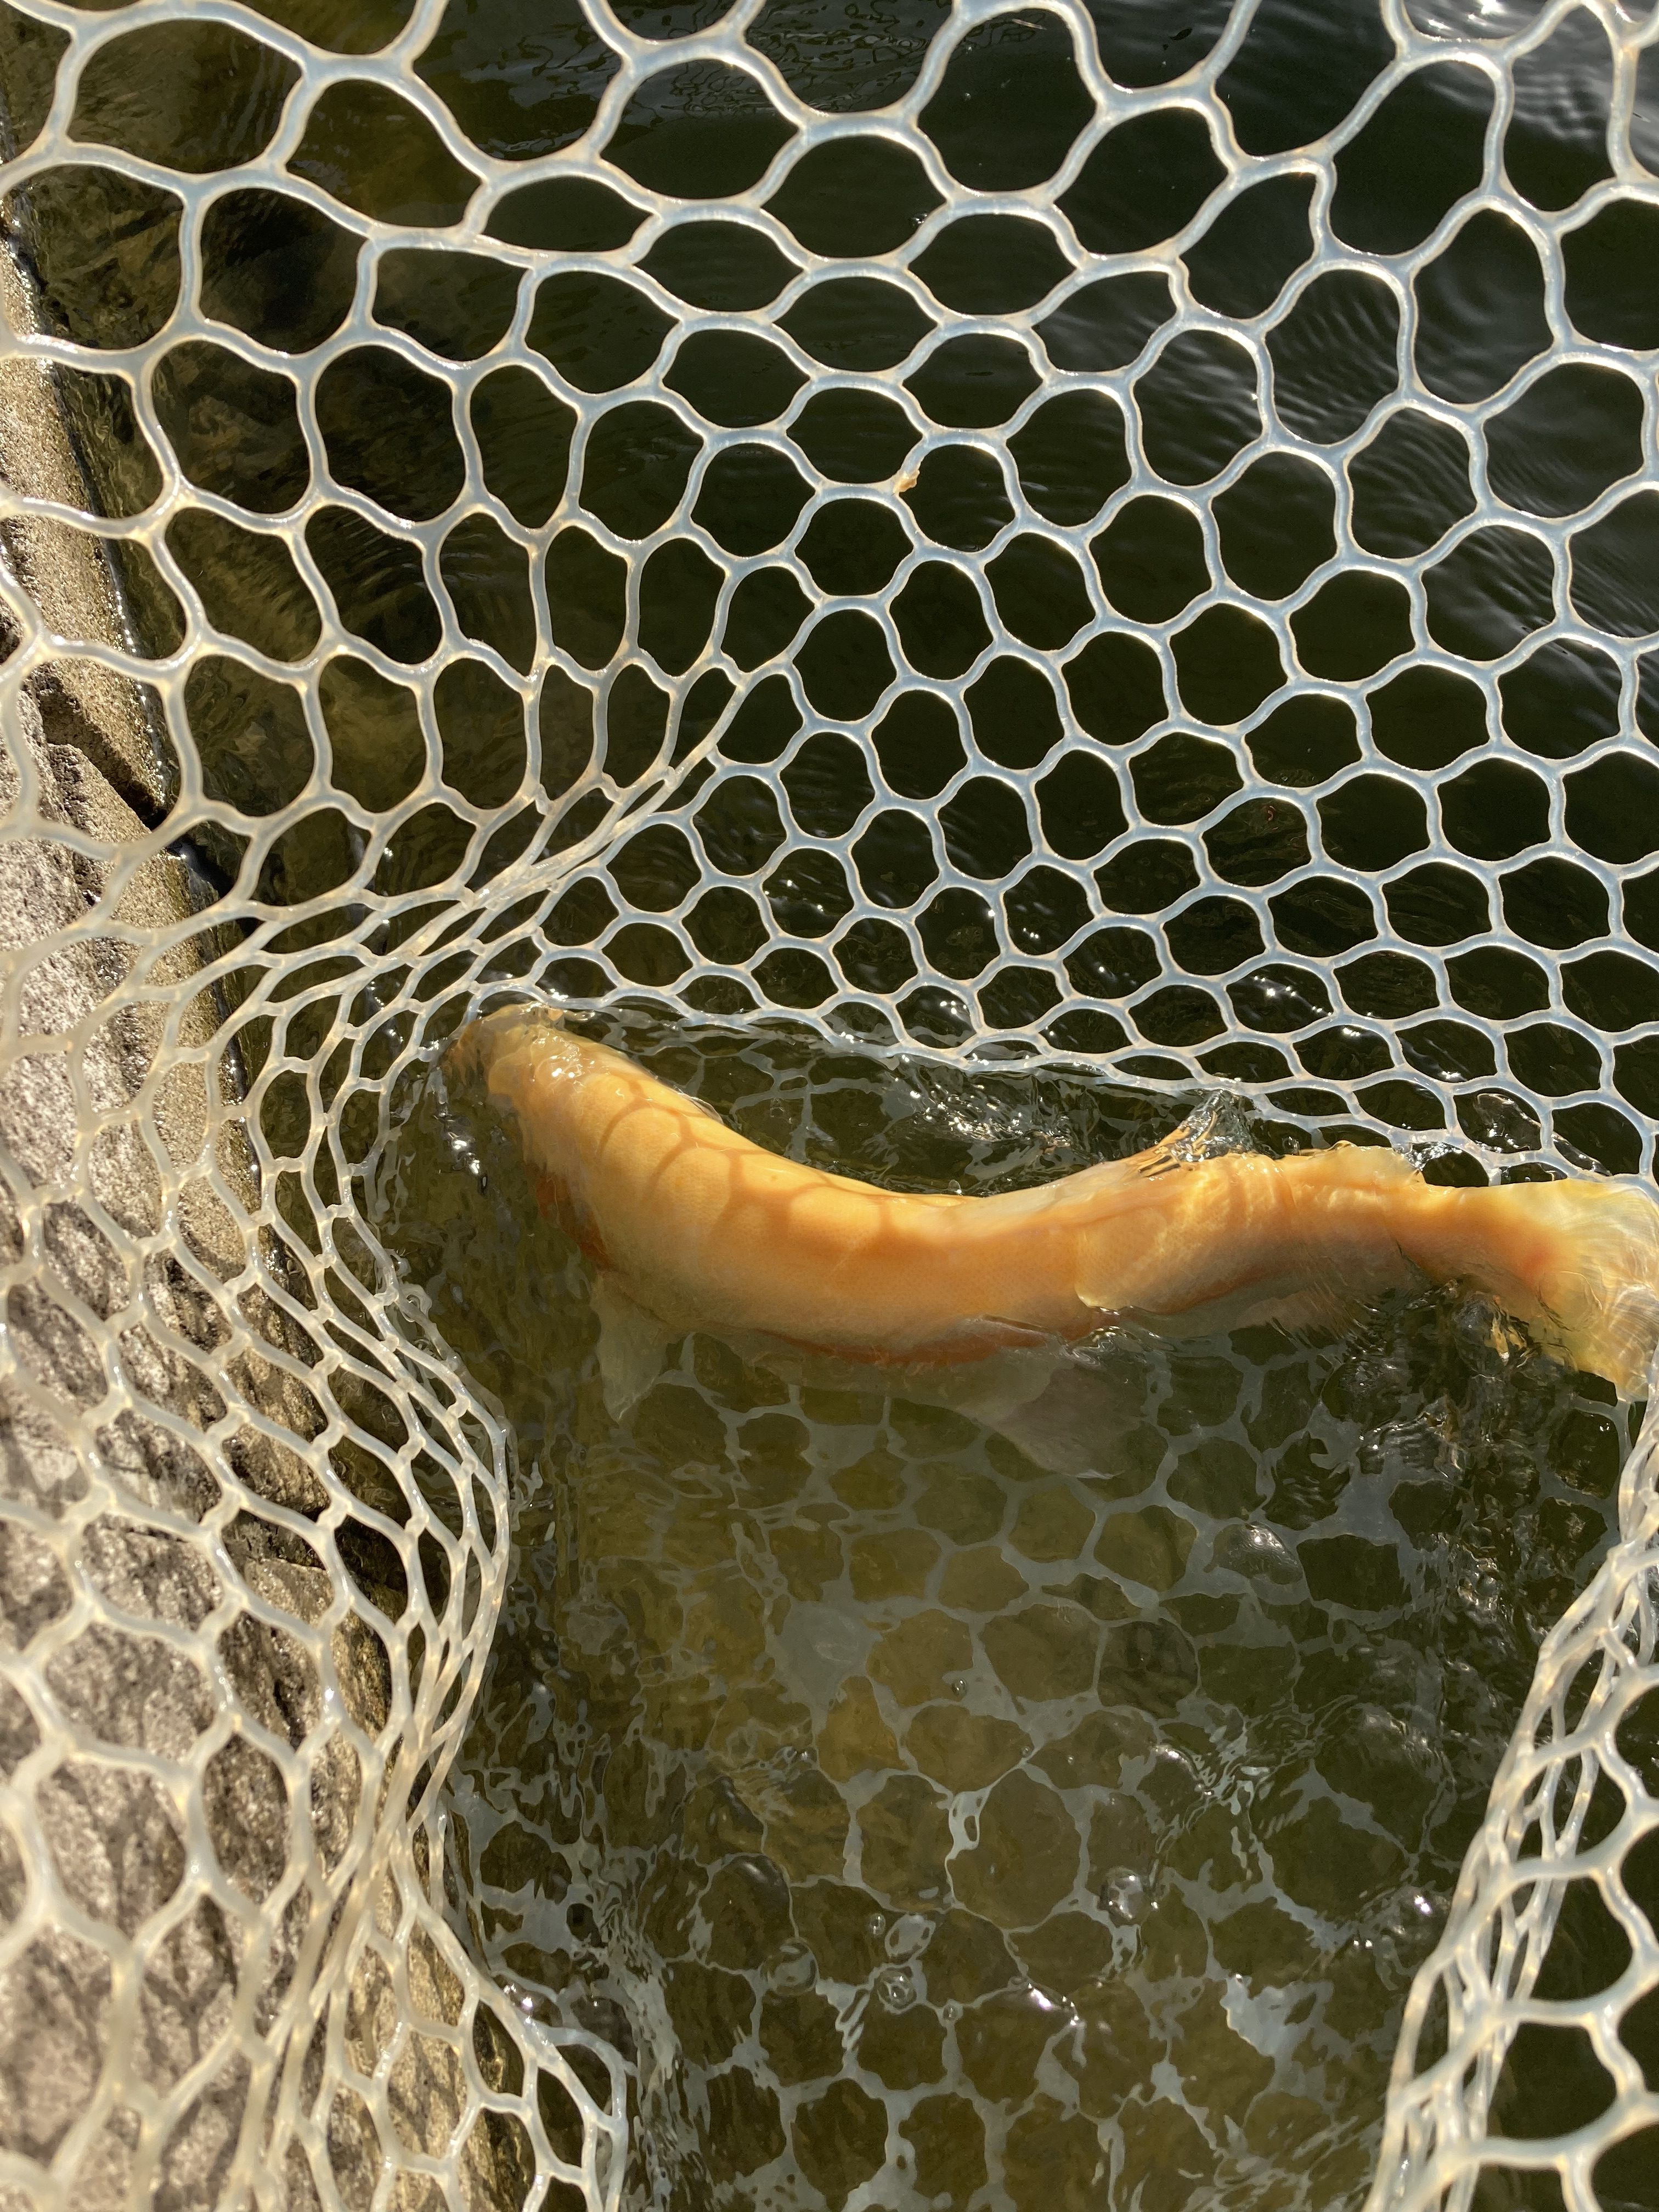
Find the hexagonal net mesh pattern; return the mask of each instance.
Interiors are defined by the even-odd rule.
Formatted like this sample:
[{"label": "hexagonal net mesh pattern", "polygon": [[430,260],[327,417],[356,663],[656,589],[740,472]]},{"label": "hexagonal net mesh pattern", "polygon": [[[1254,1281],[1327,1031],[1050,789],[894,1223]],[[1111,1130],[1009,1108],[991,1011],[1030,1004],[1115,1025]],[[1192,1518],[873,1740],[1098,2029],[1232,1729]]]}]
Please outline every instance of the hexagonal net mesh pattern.
[{"label": "hexagonal net mesh pattern", "polygon": [[[9,326],[3,384],[5,1017],[0,1051],[7,1320],[0,2189],[7,2203],[617,2204],[628,2134],[623,2069],[599,2038],[521,2021],[477,1967],[469,1875],[443,1847],[442,1786],[489,1650],[507,1557],[508,1437],[417,1316],[363,1218],[363,1193],[416,1078],[492,986],[796,1023],[939,1054],[1089,1058],[1130,1085],[1234,1087],[1291,1140],[1419,1142],[1462,1177],[1652,1169],[1659,1091],[1659,508],[1652,372],[1659,341],[1659,27],[1634,0],[1044,0],[1042,6],[696,0],[143,0],[115,7],[0,6]],[[1466,2206],[1484,2166],[1553,2172],[1568,2206],[1652,2202],[1659,2098],[1619,2027],[1659,1986],[1658,1887],[1659,1507],[1641,1447],[1621,1490],[1621,1541],[1552,1638],[1441,1943],[1408,2002],[1373,2203]],[[1498,2141],[1487,2124],[1498,2075],[1523,2045],[1534,2066],[1589,2051],[1612,2087],[1571,2136]],[[1559,1909],[1589,1884],[1627,1941],[1622,1978],[1580,2002],[1535,1993]]]}]

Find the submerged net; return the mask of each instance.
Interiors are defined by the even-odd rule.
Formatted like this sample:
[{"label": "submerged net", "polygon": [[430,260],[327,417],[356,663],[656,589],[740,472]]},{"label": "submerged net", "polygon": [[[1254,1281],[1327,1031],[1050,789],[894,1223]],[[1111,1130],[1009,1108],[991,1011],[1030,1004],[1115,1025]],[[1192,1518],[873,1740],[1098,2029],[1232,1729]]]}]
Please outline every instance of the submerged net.
[{"label": "submerged net", "polygon": [[[1248,1099],[1259,1141],[1408,1143],[1447,1179],[1652,1170],[1659,1085],[1659,479],[1652,406],[1659,325],[1659,28],[1645,8],[1343,0],[999,7],[553,0],[197,0],[84,9],[0,5],[7,153],[3,437],[6,1001],[0,1056],[7,1315],[0,2184],[9,2204],[612,2205],[650,2195],[635,2035],[606,1998],[527,1996],[501,1914],[537,1873],[460,1844],[478,1776],[449,1787],[505,1596],[518,1495],[510,1429],[388,1256],[377,1224],[432,1059],[471,1011],[514,989],[841,1048],[904,1045],[956,1098],[1088,1060],[1122,1125],[1223,1084]],[[1617,1490],[1618,1537],[1550,1635],[1443,1933],[1407,2000],[1371,2198],[1374,2206],[1659,2203],[1659,1501],[1639,1441]],[[1127,2173],[1131,2123],[1076,2100],[994,2119],[984,2169],[955,2175],[870,2090],[870,2066],[832,2094],[782,2081],[790,2142],[707,2185],[767,2203],[1183,2203],[1198,2169]],[[1260,2099],[1234,2141],[1225,2082],[1190,2124],[1256,2204],[1334,2200]],[[869,1987],[908,1964],[901,1915],[859,1968]],[[1182,2106],[1180,2078],[1149,2055],[1147,2094]],[[701,2111],[737,2138],[711,2059]],[[897,1794],[883,1832],[902,1839],[922,1799]],[[740,1820],[707,1863],[753,1859]]]}]

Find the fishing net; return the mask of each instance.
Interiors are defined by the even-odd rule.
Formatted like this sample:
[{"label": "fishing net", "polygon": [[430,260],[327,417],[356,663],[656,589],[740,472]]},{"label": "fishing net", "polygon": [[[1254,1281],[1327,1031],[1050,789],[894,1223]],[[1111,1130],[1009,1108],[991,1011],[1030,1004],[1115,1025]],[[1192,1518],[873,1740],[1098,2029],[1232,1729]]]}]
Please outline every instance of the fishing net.
[{"label": "fishing net", "polygon": [[[720,0],[142,0],[113,8],[5,0],[3,477],[5,1368],[0,2189],[8,2205],[617,2206],[632,2188],[634,2060],[605,2008],[533,2003],[495,1958],[507,1873],[464,1846],[446,1782],[476,1702],[511,1556],[512,1437],[386,1256],[371,1200],[431,1060],[471,1011],[515,989],[909,1053],[941,1071],[1089,1064],[1121,1094],[1237,1093],[1277,1143],[1394,1141],[1451,1181],[1651,1170],[1659,1097],[1659,24],[1616,0],[1098,0],[1097,5]],[[1405,2002],[1372,2206],[1659,2203],[1659,1496],[1640,1440],[1620,1483],[1617,1540],[1550,1634],[1444,1929]],[[1115,2202],[1112,2161],[1067,2195],[1038,2125],[963,2184],[851,2081],[818,2099],[775,2203]],[[1253,2203],[1305,2201],[1297,2154],[1262,2121]],[[870,2124],[875,2148],[854,2185],[823,2144]],[[1134,2203],[1187,2202],[1177,2165]]]}]

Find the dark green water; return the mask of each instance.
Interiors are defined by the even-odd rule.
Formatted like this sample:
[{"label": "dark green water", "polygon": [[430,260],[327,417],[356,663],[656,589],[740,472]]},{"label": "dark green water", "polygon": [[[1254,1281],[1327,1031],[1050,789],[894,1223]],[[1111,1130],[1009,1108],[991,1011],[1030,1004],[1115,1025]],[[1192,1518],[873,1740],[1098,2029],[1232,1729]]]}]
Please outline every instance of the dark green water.
[{"label": "dark green water", "polygon": [[[604,1410],[585,1264],[535,1212],[511,1136],[434,1078],[402,1135],[380,1224],[447,1340],[505,1407],[520,1444],[514,1574],[456,1789],[457,1832],[490,1967],[533,2008],[602,2028],[634,2062],[639,2116],[631,2198],[689,2208],[857,2203],[1045,2205],[1353,2205],[1364,2191],[1406,1984],[1432,1942],[1547,1629],[1609,1540],[1624,1422],[1605,1387],[1537,1355],[1481,1301],[1398,1299],[1340,1341],[1258,1330],[1178,1347],[1115,1331],[1088,1348],[1066,1419],[1018,1444],[958,1413],[882,1395],[793,1388],[704,1336],[671,1347],[661,1379],[622,1424]],[[772,1148],[908,1188],[1005,1188],[1141,1146],[1173,1123],[1179,1109],[1074,1073],[994,1075],[834,1049],[800,1032],[686,1029],[618,1012],[605,1031]]]}]

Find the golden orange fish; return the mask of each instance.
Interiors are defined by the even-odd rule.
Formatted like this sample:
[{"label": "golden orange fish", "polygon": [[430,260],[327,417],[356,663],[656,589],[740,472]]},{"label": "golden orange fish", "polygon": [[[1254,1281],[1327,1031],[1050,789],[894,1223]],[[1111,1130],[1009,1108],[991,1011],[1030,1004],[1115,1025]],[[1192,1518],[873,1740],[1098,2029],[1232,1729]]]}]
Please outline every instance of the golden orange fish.
[{"label": "golden orange fish", "polygon": [[1137,1156],[1075,1172],[1042,1188],[991,1196],[898,1194],[771,1155],[616,1051],[570,1033],[552,1010],[515,1008],[470,1024],[447,1056],[451,1073],[482,1077],[495,1109],[513,1114],[544,1207],[557,1213],[598,1268],[602,1366],[613,1405],[637,1397],[664,1341],[695,1328],[841,1363],[945,1372],[1082,1338],[1118,1322],[1180,1337],[1256,1323],[1328,1323],[1389,1291],[1455,1282],[1486,1292],[1550,1351],[1631,1393],[1642,1390],[1659,1336],[1659,1203],[1633,1182],[1583,1178],[1477,1188],[1431,1185],[1393,1151],[1347,1145],[1278,1159],[1240,1150],[1206,1158],[1176,1136]]}]

